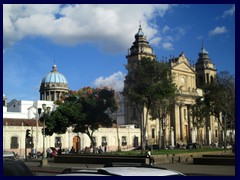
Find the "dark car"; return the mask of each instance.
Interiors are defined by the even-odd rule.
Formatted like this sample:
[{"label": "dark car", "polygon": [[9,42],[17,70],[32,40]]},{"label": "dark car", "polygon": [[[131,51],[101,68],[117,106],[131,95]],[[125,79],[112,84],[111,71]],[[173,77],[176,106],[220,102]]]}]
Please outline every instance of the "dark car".
[{"label": "dark car", "polygon": [[186,149],[197,149],[202,147],[197,143],[189,143],[188,145],[187,143]]},{"label": "dark car", "polygon": [[34,175],[30,170],[25,164],[23,161],[15,160],[3,160],[3,175],[6,176],[34,176]]}]

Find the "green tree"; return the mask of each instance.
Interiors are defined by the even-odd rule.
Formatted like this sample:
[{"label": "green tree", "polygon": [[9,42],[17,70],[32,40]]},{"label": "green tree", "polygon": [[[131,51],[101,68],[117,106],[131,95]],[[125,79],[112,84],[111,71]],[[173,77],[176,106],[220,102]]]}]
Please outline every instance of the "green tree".
[{"label": "green tree", "polygon": [[[226,137],[226,124],[227,122],[232,125],[230,127],[235,130],[235,78],[226,71],[222,71],[217,74],[217,75],[213,82],[209,84],[206,84],[203,89],[204,93],[203,97],[198,99],[195,106],[194,107],[193,112],[195,117],[198,117],[196,123],[201,124],[208,123],[210,122],[207,122],[209,115],[211,115],[215,116],[218,121],[218,123],[222,128],[224,130],[225,136],[223,137]],[[222,117],[222,122],[221,119],[221,115]],[[224,144],[226,145],[226,141]]]},{"label": "green tree", "polygon": [[161,148],[165,149],[166,148],[165,125],[165,119],[170,109],[170,106],[175,98],[176,88],[175,84],[174,84],[171,75],[170,77],[171,70],[169,64],[161,62],[159,62],[159,66],[158,68],[157,75],[159,79],[155,84],[153,98],[153,102],[151,107],[150,108],[150,113],[153,119],[155,119],[159,120],[159,139],[158,138],[159,148],[163,147]]},{"label": "green tree", "polygon": [[93,137],[93,133],[100,127],[111,127],[114,120],[112,114],[116,111],[118,107],[115,101],[114,94],[114,90],[106,88],[101,88],[103,89],[97,88],[85,87],[77,91],[70,91],[62,96],[62,100],[55,102],[58,104],[58,108],[50,114],[50,115],[47,119],[46,125],[49,131],[60,134],[65,133],[68,127],[73,127],[73,132],[79,132],[87,134],[91,141],[91,145],[93,145],[95,150],[95,143]]},{"label": "green tree", "polygon": [[[148,117],[151,109],[152,113],[159,114],[155,110],[157,106],[161,100],[169,98],[170,94],[174,94],[175,85],[172,82],[170,76],[170,69],[165,63],[161,63],[154,59],[146,58],[141,59],[141,60],[127,66],[128,72],[125,82],[127,86],[125,86],[124,91],[124,95],[128,98],[133,102],[134,102],[138,110],[140,116],[141,126],[141,141],[142,151],[144,151],[147,144],[145,137],[147,132],[148,122]],[[144,124],[143,109],[146,108],[146,116],[145,118],[146,120]]]},{"label": "green tree", "polygon": [[[226,149],[226,134],[227,128],[226,124],[230,124],[230,127],[232,130],[235,129],[235,78],[226,71],[222,71],[218,73],[216,78],[214,82],[208,85],[204,88],[204,99],[206,106],[206,107],[210,109],[210,113],[215,116],[218,120],[219,124],[222,128],[224,131],[224,146]],[[222,122],[220,118],[220,117],[220,113],[222,116]]]}]

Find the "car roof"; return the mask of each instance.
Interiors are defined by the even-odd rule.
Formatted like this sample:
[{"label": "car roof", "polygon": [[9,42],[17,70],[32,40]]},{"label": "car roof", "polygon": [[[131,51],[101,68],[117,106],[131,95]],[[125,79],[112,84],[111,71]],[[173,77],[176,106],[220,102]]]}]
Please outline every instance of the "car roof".
[{"label": "car roof", "polygon": [[122,176],[168,176],[179,175],[179,173],[171,170],[163,169],[159,168],[139,167],[104,167],[106,168],[102,168],[99,170],[104,170],[111,174],[114,174]]},{"label": "car roof", "polygon": [[3,158],[6,157],[14,157],[14,153],[9,151],[3,151]]},{"label": "car roof", "polygon": [[176,171],[170,170],[163,168],[152,166],[138,166],[134,167],[130,166],[117,166],[119,167],[113,166],[115,167],[92,168],[94,169],[73,167],[71,168],[65,169],[62,174],[58,174],[57,176],[100,176],[98,175],[105,176],[152,176],[183,176],[185,175],[181,173]]}]

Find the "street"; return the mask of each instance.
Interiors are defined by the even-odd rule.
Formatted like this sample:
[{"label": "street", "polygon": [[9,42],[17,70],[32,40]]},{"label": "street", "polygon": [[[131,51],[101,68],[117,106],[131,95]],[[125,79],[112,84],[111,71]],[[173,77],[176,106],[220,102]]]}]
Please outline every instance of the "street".
[{"label": "street", "polygon": [[[175,163],[173,164],[170,163],[166,164],[157,164],[156,166],[165,168],[178,171],[187,175],[188,176],[235,176],[235,166],[215,165],[197,165],[189,163]],[[49,167],[39,167],[40,162],[38,161],[33,161],[24,163],[38,176],[54,176],[59,173],[66,168],[74,167],[91,168],[96,168],[103,167],[103,164],[81,164],[63,163],[59,163],[49,162]]]}]

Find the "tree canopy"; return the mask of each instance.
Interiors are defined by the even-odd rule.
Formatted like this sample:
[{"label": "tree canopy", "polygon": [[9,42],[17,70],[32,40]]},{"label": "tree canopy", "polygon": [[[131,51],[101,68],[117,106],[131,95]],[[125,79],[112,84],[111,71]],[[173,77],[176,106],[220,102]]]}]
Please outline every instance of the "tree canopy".
[{"label": "tree canopy", "polygon": [[[234,125],[235,117],[235,78],[226,71],[222,71],[218,73],[216,78],[214,82],[210,84],[207,84],[204,88],[204,97],[205,107],[209,109],[210,113],[219,119],[220,117],[220,113],[222,114],[223,118],[224,118],[228,121],[232,122]],[[218,122],[223,126],[220,121]]]},{"label": "tree canopy", "polygon": [[[170,68],[168,64],[160,62],[154,59],[148,58],[144,58],[132,64],[125,67],[128,69],[128,73],[126,77],[126,81],[124,82],[128,85],[124,89],[124,94],[133,102],[134,102],[139,112],[141,119],[141,126],[143,126],[142,134],[145,135],[146,133],[146,128],[148,125],[148,121],[147,121],[150,110],[154,114],[160,113],[159,110],[160,106],[163,105],[163,100],[174,96],[176,90],[174,85],[170,76]],[[145,120],[146,118],[145,125],[142,116],[144,106],[146,109],[146,115]],[[144,150],[145,144],[142,142],[142,150]],[[158,115],[154,117],[159,119]],[[141,140],[144,141],[143,136]]]},{"label": "tree canopy", "polygon": [[73,132],[77,132],[86,133],[89,137],[93,145],[93,133],[100,127],[111,127],[114,120],[112,114],[116,111],[118,107],[116,103],[114,95],[115,91],[111,89],[106,88],[97,88],[85,87],[77,91],[70,91],[62,96],[61,99],[55,102],[58,106],[56,110],[51,113],[46,119],[46,125],[47,127],[46,132],[52,132],[47,135],[54,133],[60,134],[65,133],[68,127],[73,127]]}]

